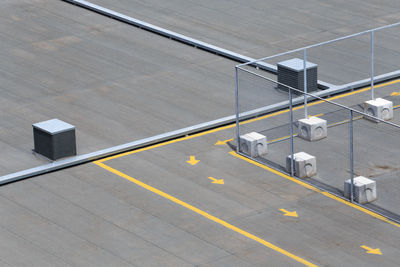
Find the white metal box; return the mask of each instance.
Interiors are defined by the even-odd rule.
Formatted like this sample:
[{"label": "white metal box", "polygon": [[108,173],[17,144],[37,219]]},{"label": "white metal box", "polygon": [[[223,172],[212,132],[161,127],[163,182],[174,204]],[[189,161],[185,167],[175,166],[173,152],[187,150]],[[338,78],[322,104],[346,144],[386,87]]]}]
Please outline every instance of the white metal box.
[{"label": "white metal box", "polygon": [[[389,120],[393,118],[393,102],[380,98],[376,98],[375,100],[371,100],[367,101],[364,102],[364,113],[368,113],[367,114],[378,118],[382,120]],[[379,121],[372,119],[374,118],[366,117],[366,119],[368,119],[372,121],[378,122]]]},{"label": "white metal box", "polygon": [[[376,186],[376,182],[368,178],[361,176],[359,176],[354,178],[354,200],[358,203],[363,204],[371,202],[377,199]],[[346,198],[350,198],[351,192],[350,190],[351,186],[351,179],[349,179],[345,181],[344,186],[344,195]]]},{"label": "white metal box", "polygon": [[251,157],[256,157],[264,155],[268,153],[267,146],[267,137],[263,135],[256,132],[253,132],[240,136],[240,151],[250,156]]},{"label": "white metal box", "polygon": [[298,120],[298,123],[299,137],[309,141],[316,141],[324,138],[327,137],[327,121],[323,119],[316,117],[310,117],[310,118]]},{"label": "white metal box", "polygon": [[[293,155],[294,175],[300,178],[306,178],[314,176],[317,172],[316,159],[315,157],[304,152],[298,152]],[[286,169],[289,174],[291,171],[291,155],[289,155],[286,159]]]}]

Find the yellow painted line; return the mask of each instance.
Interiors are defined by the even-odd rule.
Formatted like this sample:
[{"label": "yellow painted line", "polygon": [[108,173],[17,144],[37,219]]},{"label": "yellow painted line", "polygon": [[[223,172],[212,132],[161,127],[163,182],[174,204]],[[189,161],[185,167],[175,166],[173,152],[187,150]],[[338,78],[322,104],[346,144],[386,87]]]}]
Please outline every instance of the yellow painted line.
[{"label": "yellow painted line", "polygon": [[218,218],[213,216],[208,213],[193,206],[187,203],[164,192],[155,188],[121,172],[111,167],[110,167],[99,161],[95,161],[94,163],[110,172],[115,174],[129,181],[134,183],[139,186],[148,190],[173,202],[186,208],[202,216],[223,226],[238,233],[251,239],[275,251],[293,259],[294,260],[307,266],[313,267],[317,265],[311,263],[275,245],[256,236],[245,231]]},{"label": "yellow painted line", "polygon": [[224,145],[228,142],[230,142],[234,140],[233,138],[230,139],[221,141],[219,140],[213,145]]},{"label": "yellow painted line", "polygon": [[[332,123],[327,125],[329,127],[338,125],[350,122],[350,119],[346,119],[348,120],[339,121],[341,122]],[[363,118],[363,115],[359,115],[361,116],[354,117],[353,120],[354,121],[358,120]]]},{"label": "yellow painted line", "polygon": [[271,168],[267,166],[257,162],[245,157],[240,155],[233,151],[229,152],[229,154],[230,154],[241,159],[246,161],[252,164],[267,170],[270,172],[280,176],[309,189],[313,190],[317,192],[322,192],[319,189],[313,186],[303,182],[290,176]]},{"label": "yellow painted line", "polygon": [[[285,136],[268,141],[267,144],[269,144],[278,141],[286,139],[290,137],[290,135],[286,135],[288,136]],[[341,124],[347,123],[351,120],[349,119],[338,122],[334,123],[332,123],[327,125],[328,127],[335,126]],[[363,115],[355,117],[354,117],[353,121],[359,120],[359,119],[363,118]],[[315,116],[323,116],[324,114],[320,113],[322,114],[314,115]],[[293,137],[297,137],[298,135],[299,134],[294,134]]]},{"label": "yellow painted line", "polygon": [[[240,123],[240,125],[245,124],[251,123],[257,121],[275,116],[287,113],[291,110],[288,109],[262,116],[249,120]],[[338,99],[357,94],[371,90],[371,87],[367,87],[365,88],[346,93],[332,97],[326,99],[330,101]],[[400,79],[389,82],[380,84],[374,87],[378,88],[398,83],[400,82]],[[327,102],[323,100],[319,100],[314,102],[308,103],[308,106],[312,106],[320,104],[325,102]],[[304,104],[299,106],[295,107],[294,106],[293,111],[299,110],[304,108]]]},{"label": "yellow painted line", "polygon": [[[284,110],[272,113],[259,117],[240,122],[239,125],[243,125],[257,121],[272,117],[287,113],[289,112],[289,109],[286,109]],[[300,107],[296,107],[292,109],[294,110],[298,110],[299,108]]]},{"label": "yellow painted line", "polygon": [[[288,135],[283,137],[282,137],[271,140],[267,142],[268,144],[278,141],[285,139],[290,137],[290,135]],[[294,134],[293,137],[295,137],[299,134]]]},{"label": "yellow painted line", "polygon": [[229,125],[214,129],[206,131],[192,135],[187,136],[164,142],[139,149],[119,154],[102,159],[97,162],[104,162],[113,159],[137,153],[144,151],[149,150],[178,142],[191,139],[209,134],[228,129],[235,127],[235,124],[230,124],[232,125]]},{"label": "yellow painted line", "polygon": [[400,105],[396,105],[392,108],[395,108],[400,107]]},{"label": "yellow painted line", "polygon": [[378,219],[400,228],[400,224],[394,222],[388,219],[381,215],[345,200],[330,193],[319,189],[309,184],[305,183],[286,174],[259,163],[255,161],[240,155],[233,151],[228,153],[232,155],[254,165],[264,169],[270,172],[289,180],[298,184],[306,188],[322,194],[323,195],[344,204],[354,208],[371,216]]},{"label": "yellow painted line", "polygon": [[311,117],[320,117],[324,115],[323,113],[319,113],[321,114],[313,115],[308,115],[309,119]]},{"label": "yellow painted line", "polygon": [[[217,132],[235,127],[235,123],[229,125],[217,128],[199,133],[180,138],[150,146],[143,148],[123,153],[105,158],[98,162],[104,162],[113,159],[144,151],[171,144],[182,141],[187,140],[198,137]],[[242,125],[250,123],[264,119],[284,114],[289,112],[289,109],[276,112],[242,122],[239,123]],[[346,97],[352,95],[364,92],[369,90],[372,88],[369,87],[350,92],[329,98],[326,100],[333,100]],[[376,85],[375,88],[378,88],[394,84],[400,82],[400,79],[393,81]],[[323,103],[324,101],[320,100],[315,102],[309,103],[308,106],[312,106]],[[294,111],[304,108],[304,104],[293,108]]]}]

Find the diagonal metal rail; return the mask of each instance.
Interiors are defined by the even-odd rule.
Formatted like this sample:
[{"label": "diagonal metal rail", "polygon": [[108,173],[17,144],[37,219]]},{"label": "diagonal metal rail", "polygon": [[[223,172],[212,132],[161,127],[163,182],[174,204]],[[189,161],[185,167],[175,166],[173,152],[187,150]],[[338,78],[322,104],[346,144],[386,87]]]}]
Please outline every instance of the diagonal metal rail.
[{"label": "diagonal metal rail", "polygon": [[[61,0],[89,10],[93,11],[97,13],[114,19],[119,21],[160,35],[194,47],[199,48],[212,53],[217,54],[241,63],[245,63],[251,61],[255,61],[255,59],[234,52],[196,39],[160,27],[140,20],[120,13],[95,4],[82,0]],[[264,70],[275,73],[277,72],[277,66],[263,62],[253,64],[256,66]]]},{"label": "diagonal metal rail", "polygon": [[[145,30],[194,47],[215,54],[222,56],[240,63],[255,62],[251,65],[260,69],[276,74],[277,70],[277,66],[264,62],[258,61],[255,59],[229,50],[195,39],[173,31],[151,24],[104,7],[82,0],[61,0],[92,11],[119,21]],[[334,85],[322,81],[318,81],[319,88],[326,89]]]}]

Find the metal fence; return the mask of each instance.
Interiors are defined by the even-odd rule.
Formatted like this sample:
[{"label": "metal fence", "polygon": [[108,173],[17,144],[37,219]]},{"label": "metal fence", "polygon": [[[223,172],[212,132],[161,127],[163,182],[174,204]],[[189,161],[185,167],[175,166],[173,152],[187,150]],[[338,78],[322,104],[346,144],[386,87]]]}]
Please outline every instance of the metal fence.
[{"label": "metal fence", "polygon": [[[376,84],[378,82],[400,76],[400,23],[391,25],[292,51],[236,66],[236,130],[237,152],[290,175],[299,178],[301,174],[295,162],[295,156],[301,151],[316,158],[316,173],[312,175],[313,169],[304,170],[311,173],[310,177],[303,178],[306,182],[352,201],[360,202],[354,184],[355,177],[364,176],[376,182],[378,199],[369,203],[364,206],[396,221],[400,220],[400,156],[400,113],[400,90],[388,87],[397,82],[391,82],[385,87]],[[301,83],[297,88],[280,82],[273,70],[280,63],[295,58],[299,59],[302,64],[299,74],[303,77],[297,77]],[[394,118],[388,122],[363,111],[363,101],[380,97],[392,101],[394,108]],[[307,128],[301,127],[302,120],[311,117],[326,120],[328,136],[317,141],[311,141],[300,137]],[[306,62],[315,63],[318,67],[318,89],[308,93],[309,81],[309,67]],[[266,137],[267,151],[257,148],[250,148],[250,138],[260,138],[246,135],[254,132]],[[371,87],[342,95],[338,95],[327,98],[321,97],[369,84]],[[270,66],[269,72],[265,71],[264,65]]]},{"label": "metal fence", "polygon": [[[270,72],[276,74],[277,70],[277,63],[281,62],[288,59],[297,58],[314,63],[318,65],[318,85],[319,89],[326,89],[328,93],[344,91],[362,86],[371,85],[372,89],[370,93],[372,99],[376,97],[374,87],[375,83],[400,76],[400,68],[399,64],[400,60],[400,22],[339,38],[313,45],[270,56],[238,65],[238,67],[244,69],[255,66]],[[324,96],[324,92],[317,92],[317,95]]]}]

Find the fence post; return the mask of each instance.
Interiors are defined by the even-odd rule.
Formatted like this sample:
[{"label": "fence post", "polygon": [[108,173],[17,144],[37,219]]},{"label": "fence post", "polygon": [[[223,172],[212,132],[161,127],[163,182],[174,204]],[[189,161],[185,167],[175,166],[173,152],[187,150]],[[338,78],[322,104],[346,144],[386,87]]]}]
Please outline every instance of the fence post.
[{"label": "fence post", "polygon": [[305,117],[307,120],[308,116],[307,101],[307,70],[306,65],[307,59],[306,52],[306,48],[304,48],[303,51],[303,63],[304,85],[304,107]]},{"label": "fence post", "polygon": [[240,142],[239,138],[240,134],[239,127],[239,89],[238,72],[238,68],[239,67],[235,66],[235,99],[236,103],[235,107],[236,117],[236,150],[238,154],[240,151]]},{"label": "fence post", "polygon": [[374,32],[372,29],[371,34],[371,49],[370,47],[371,53],[371,63],[370,69],[371,83],[371,98],[373,101],[374,97]]},{"label": "fence post", "polygon": [[292,90],[293,89],[289,88],[289,99],[290,117],[290,134],[291,158],[290,162],[291,166],[291,176],[294,177],[294,159],[293,154],[294,156],[294,149],[293,124],[293,117],[292,98]]},{"label": "fence post", "polygon": [[353,138],[353,110],[350,110],[350,122],[349,126],[350,142],[349,141],[350,147],[350,177],[351,181],[350,190],[350,202],[353,202],[354,200],[354,163]]}]

